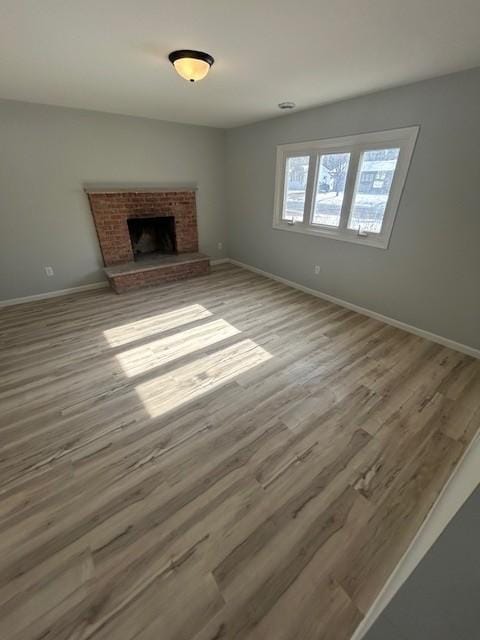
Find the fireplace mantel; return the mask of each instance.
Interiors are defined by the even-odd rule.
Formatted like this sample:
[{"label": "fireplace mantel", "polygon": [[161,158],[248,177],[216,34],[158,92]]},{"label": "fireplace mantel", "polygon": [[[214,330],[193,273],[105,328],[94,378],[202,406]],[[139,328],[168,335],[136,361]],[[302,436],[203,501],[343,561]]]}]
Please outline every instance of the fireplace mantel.
[{"label": "fireplace mantel", "polygon": [[84,184],[83,189],[86,194],[103,194],[126,193],[144,193],[167,192],[197,191],[197,184],[186,184],[182,183],[177,185],[173,184],[154,186],[156,185],[127,185],[123,184],[119,186],[111,183],[107,184]]}]

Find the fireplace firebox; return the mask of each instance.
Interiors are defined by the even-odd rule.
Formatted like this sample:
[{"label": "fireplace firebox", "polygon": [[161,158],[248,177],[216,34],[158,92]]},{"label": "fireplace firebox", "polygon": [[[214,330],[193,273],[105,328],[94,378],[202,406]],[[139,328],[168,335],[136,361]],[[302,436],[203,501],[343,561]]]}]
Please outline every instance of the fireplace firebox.
[{"label": "fireplace firebox", "polygon": [[127,220],[128,229],[134,257],[135,261],[151,258],[158,254],[177,254],[175,227],[175,220],[174,216],[164,216],[162,217],[132,218]]}]

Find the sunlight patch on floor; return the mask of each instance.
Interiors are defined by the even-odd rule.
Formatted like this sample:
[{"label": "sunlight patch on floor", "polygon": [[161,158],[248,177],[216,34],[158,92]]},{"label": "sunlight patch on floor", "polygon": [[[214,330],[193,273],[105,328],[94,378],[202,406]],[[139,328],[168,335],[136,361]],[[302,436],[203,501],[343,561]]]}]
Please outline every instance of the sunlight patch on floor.
[{"label": "sunlight patch on floor", "polygon": [[115,356],[127,377],[139,375],[157,367],[199,350],[240,333],[240,331],[226,321],[220,318],[198,326],[181,331],[169,336],[153,340],[144,345],[130,349]]},{"label": "sunlight patch on floor", "polygon": [[136,390],[150,416],[156,417],[206,393],[220,386],[244,372],[268,360],[273,356],[250,339],[244,339],[232,345],[208,355],[200,357],[192,362],[137,386]]},{"label": "sunlight patch on floor", "polygon": [[118,347],[143,338],[153,335],[199,320],[210,317],[213,314],[200,304],[194,304],[182,308],[130,322],[104,331],[104,335],[106,339],[111,347]]}]

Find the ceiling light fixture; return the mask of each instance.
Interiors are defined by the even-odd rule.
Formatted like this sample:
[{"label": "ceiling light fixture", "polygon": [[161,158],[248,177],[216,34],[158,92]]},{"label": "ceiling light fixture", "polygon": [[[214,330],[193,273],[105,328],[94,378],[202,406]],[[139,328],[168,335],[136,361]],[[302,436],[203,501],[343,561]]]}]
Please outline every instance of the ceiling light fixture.
[{"label": "ceiling light fixture", "polygon": [[295,108],[296,106],[297,105],[293,102],[289,101],[285,101],[278,104],[278,107],[282,110],[291,110]]},{"label": "ceiling light fixture", "polygon": [[170,61],[179,75],[190,82],[194,82],[205,78],[214,62],[214,58],[210,55],[203,52],[192,50],[178,50],[170,53],[168,57]]}]

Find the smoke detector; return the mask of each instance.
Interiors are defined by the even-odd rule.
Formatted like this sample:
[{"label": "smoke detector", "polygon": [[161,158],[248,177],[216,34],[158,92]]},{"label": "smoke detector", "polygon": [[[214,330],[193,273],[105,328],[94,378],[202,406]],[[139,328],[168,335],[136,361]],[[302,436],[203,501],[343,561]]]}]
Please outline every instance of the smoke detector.
[{"label": "smoke detector", "polygon": [[297,105],[293,102],[289,101],[285,101],[278,104],[278,107],[282,110],[291,110],[295,108],[296,106]]}]

